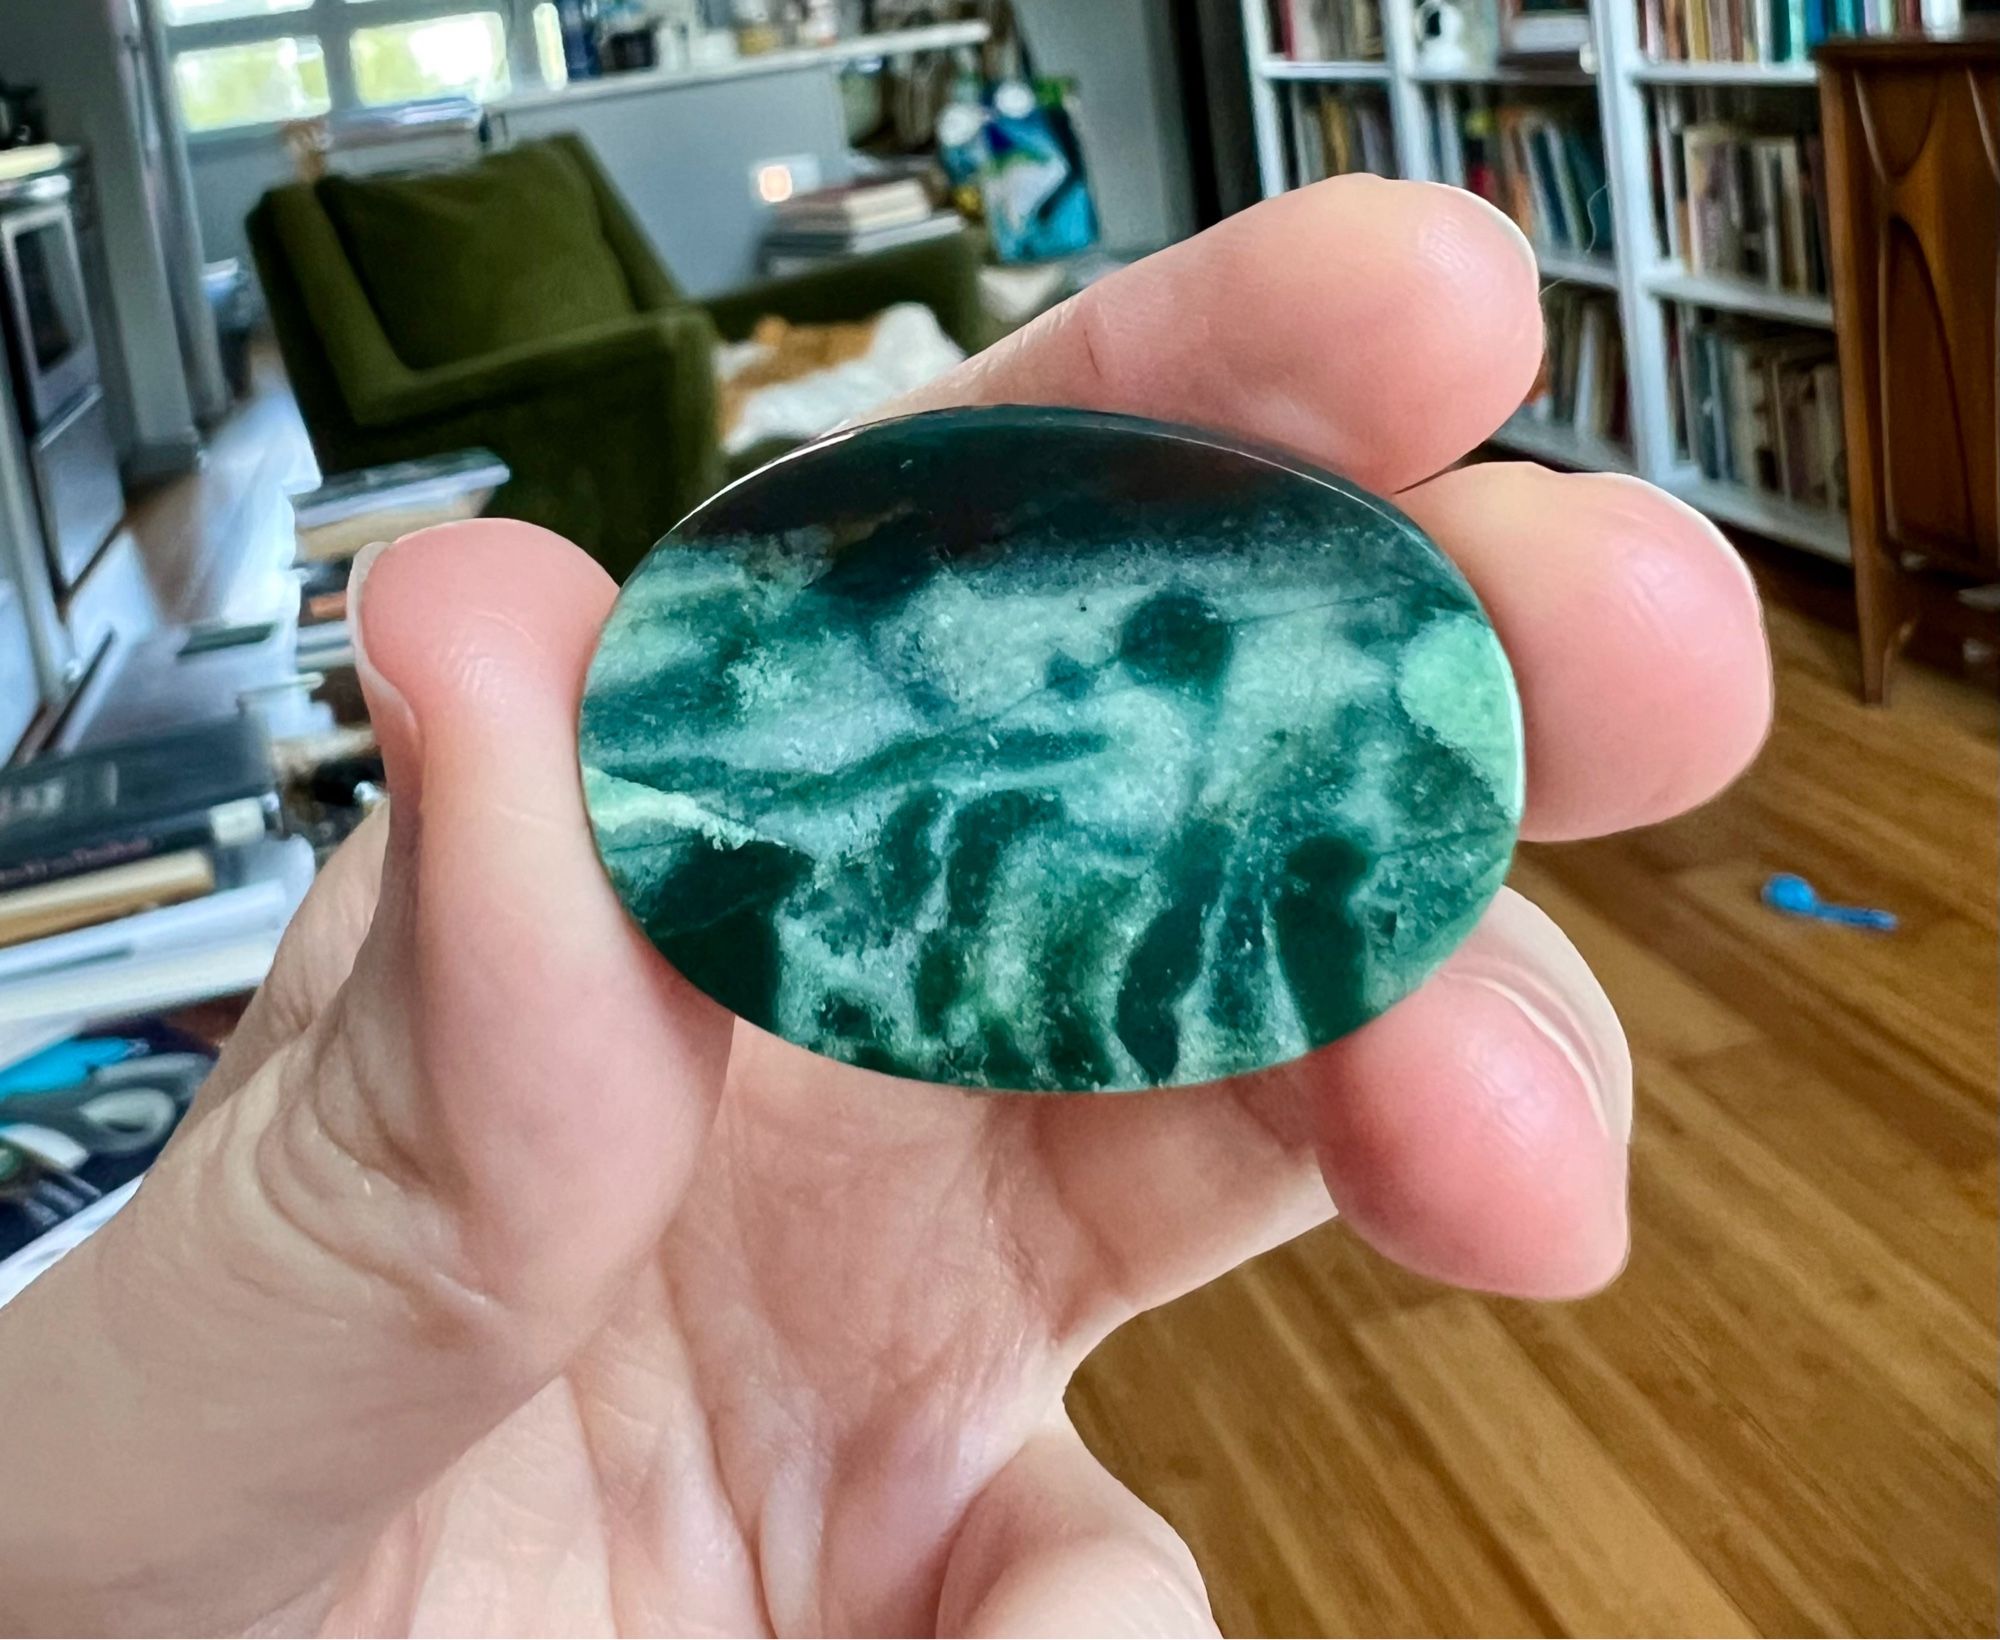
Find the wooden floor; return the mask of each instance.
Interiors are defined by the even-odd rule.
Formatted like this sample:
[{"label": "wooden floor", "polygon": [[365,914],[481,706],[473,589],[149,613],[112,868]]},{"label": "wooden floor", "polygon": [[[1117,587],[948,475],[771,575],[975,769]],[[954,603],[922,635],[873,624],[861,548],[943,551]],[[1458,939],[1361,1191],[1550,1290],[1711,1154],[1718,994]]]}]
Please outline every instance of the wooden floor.
[{"label": "wooden floor", "polygon": [[[1911,667],[1886,713],[1855,703],[1851,638],[1780,608],[1770,618],[1779,667],[1779,726],[1760,764],[1734,792],[1682,823],[1600,843],[1526,850],[1514,880],[1577,941],[1622,1010],[1639,1059],[1631,1269],[1609,1293],[1580,1305],[1539,1307],[1458,1296],[1403,1276],[1331,1226],[1123,1330],[1090,1360],[1070,1405],[1092,1447],[1187,1536],[1208,1575],[1225,1634],[1993,1634],[1996,1616],[1996,843],[2000,710],[1989,696]],[[242,497],[310,472],[294,412],[279,385],[220,437],[202,483],[165,492],[135,516],[169,618],[192,619],[230,606],[250,559],[196,549],[248,536]],[[1756,904],[1762,876],[1780,868],[1905,917],[1902,933],[1879,939],[1780,920]]]},{"label": "wooden floor", "polygon": [[126,526],[137,540],[161,621],[175,627],[234,615],[260,616],[265,576],[289,563],[294,533],[287,496],[317,482],[317,468],[295,400],[274,351],[260,350],[255,359],[253,391],[208,438],[200,469],[138,498],[127,513]]},{"label": "wooden floor", "polygon": [[[1399,1274],[1333,1225],[1127,1327],[1090,1359],[1070,1403],[1091,1446],[1186,1536],[1204,1567],[1225,1634],[1993,1634],[1996,1620],[1996,780],[1996,705],[1971,689],[1910,669],[1889,712],[1864,710],[1851,695],[1852,639],[1778,610],[1779,726],[1760,764],[1734,792],[1680,824],[1598,843],[1526,850],[1514,879],[1590,957],[1625,1018],[1639,1063],[1631,1267],[1611,1292],[1578,1305],[1541,1307],[1455,1295]],[[1769,871],[1794,870],[1842,896],[1899,910],[1904,931],[1877,938],[1782,920],[1759,907],[1755,890]]]}]

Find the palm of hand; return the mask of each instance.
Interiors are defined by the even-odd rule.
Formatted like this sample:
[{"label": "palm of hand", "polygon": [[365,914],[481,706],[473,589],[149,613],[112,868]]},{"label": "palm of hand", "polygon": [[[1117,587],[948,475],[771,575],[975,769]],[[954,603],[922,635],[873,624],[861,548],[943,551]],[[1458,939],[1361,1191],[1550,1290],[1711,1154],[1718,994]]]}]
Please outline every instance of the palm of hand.
[{"label": "palm of hand", "polygon": [[[1445,971],[1377,1022],[1301,1062],[1232,1084],[1119,1099],[979,1098],[825,1065],[734,1023],[666,968],[620,911],[591,849],[577,785],[574,726],[585,667],[614,591],[593,564],[537,531],[487,522],[418,537],[377,558],[352,597],[395,804],[331,863],[198,1107],[126,1212],[0,1316],[0,1415],[25,1486],[0,1503],[0,1619],[29,1630],[1184,1632],[1209,1625],[1200,1579],[1174,1534],[1086,1454],[1061,1409],[1073,1366],[1112,1326],[1324,1218],[1330,1199],[1377,1249],[1440,1279],[1534,1296],[1589,1291],[1622,1262],[1630,1068],[1615,1020],[1577,955],[1526,902],[1505,894]],[[1272,202],[1095,287],[912,404],[1055,401],[1206,424],[1294,450],[1399,501],[1463,567],[1493,616],[1521,682],[1528,741],[1528,836],[1583,837],[1676,814],[1734,777],[1764,731],[1770,684],[1753,589],[1725,544],[1695,516],[1633,482],[1492,466],[1439,474],[1501,423],[1531,383],[1541,334],[1532,256],[1495,212],[1457,191],[1348,178]]]},{"label": "palm of hand", "polygon": [[[531,1401],[504,1421],[286,1615],[320,1618],[328,1632],[511,1630],[746,1633],[963,1631],[1152,1605],[1174,1630],[1206,1624],[1200,1580],[1173,1535],[1097,1470],[1059,1416],[1061,1390],[1088,1347],[1124,1319],[1322,1218],[1330,1205],[1307,1137],[1286,1131],[1286,1072],[1223,1089],[1174,1091],[1147,1102],[1000,1099],[912,1087],[834,1066],[738,1025],[715,1123],[671,1226],[646,1256],[612,1318]],[[328,927],[299,943],[320,960],[346,930],[370,926],[378,873],[365,845],[311,910]],[[310,994],[320,974],[287,966],[267,994],[268,1019],[320,1020],[332,1000]],[[985,1548],[1046,1540],[1049,1554],[1011,1557],[1009,1583],[996,1589]],[[590,1107],[572,1113],[589,1144]]]}]

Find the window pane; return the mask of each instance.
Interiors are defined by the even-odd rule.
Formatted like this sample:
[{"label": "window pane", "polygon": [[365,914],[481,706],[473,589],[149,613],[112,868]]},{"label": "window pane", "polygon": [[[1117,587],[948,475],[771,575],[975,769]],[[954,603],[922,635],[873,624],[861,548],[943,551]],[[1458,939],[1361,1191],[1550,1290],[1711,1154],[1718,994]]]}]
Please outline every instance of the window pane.
[{"label": "window pane", "polygon": [[179,53],[173,67],[186,125],[196,131],[309,117],[326,113],[331,107],[323,52],[316,39],[290,37]]},{"label": "window pane", "polygon": [[165,15],[170,24],[202,23],[247,17],[258,17],[309,9],[314,0],[166,0]]},{"label": "window pane", "polygon": [[545,84],[552,87],[562,87],[568,83],[567,58],[558,8],[551,0],[544,0],[534,8],[533,21],[539,68]]},{"label": "window pane", "polygon": [[446,95],[461,95],[483,100],[505,94],[511,84],[504,23],[497,14],[481,13],[434,18],[356,30],[350,44],[358,96],[365,104],[383,105]]}]

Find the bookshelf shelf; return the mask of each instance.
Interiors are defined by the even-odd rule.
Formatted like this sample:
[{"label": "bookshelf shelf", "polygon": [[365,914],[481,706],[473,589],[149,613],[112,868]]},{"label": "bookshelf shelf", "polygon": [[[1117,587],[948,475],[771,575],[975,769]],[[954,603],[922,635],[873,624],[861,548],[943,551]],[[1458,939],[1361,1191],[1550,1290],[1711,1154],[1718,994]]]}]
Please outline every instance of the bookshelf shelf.
[{"label": "bookshelf shelf", "polygon": [[1845,515],[1802,505],[1738,485],[1711,480],[1698,475],[1671,480],[1665,487],[1686,502],[1717,519],[1778,539],[1842,563],[1851,562],[1851,549]]},{"label": "bookshelf shelf", "polygon": [[1833,314],[1831,298],[1777,289],[1755,281],[1720,275],[1693,275],[1677,265],[1666,264],[1646,274],[1645,287],[1654,295],[1666,299],[1821,329],[1832,330]]},{"label": "bookshelf shelf", "polygon": [[1632,474],[1636,469],[1631,453],[1621,445],[1587,436],[1560,422],[1542,420],[1523,414],[1511,418],[1493,435],[1492,443],[1550,464],[1578,470]]},{"label": "bookshelf shelf", "polygon": [[1786,86],[1811,87],[1817,84],[1817,71],[1812,63],[1752,63],[1728,61],[1663,61],[1641,60],[1630,65],[1629,76],[1636,84],[1659,86]]},{"label": "bookshelf shelf", "polygon": [[1517,67],[1501,65],[1486,68],[1438,69],[1419,64],[1411,70],[1411,78],[1423,85],[1482,85],[1538,87],[1586,87],[1595,84],[1595,74],[1581,67]]},{"label": "bookshelf shelf", "polygon": [[[1681,184],[1680,155],[1658,146],[1703,115],[1704,92],[1775,87],[1804,110],[1818,80],[1810,62],[1658,61],[1647,56],[1641,22],[1648,0],[1587,0],[1595,52],[1566,63],[1503,64],[1486,70],[1429,68],[1418,59],[1417,0],[1378,0],[1382,63],[1293,63],[1280,55],[1272,6],[1310,0],[1242,0],[1259,171],[1266,196],[1293,185],[1295,81],[1323,81],[1322,96],[1339,97],[1339,81],[1381,88],[1399,175],[1464,184],[1477,161],[1504,169],[1508,141],[1530,143],[1526,169],[1541,168],[1553,128],[1564,151],[1576,132],[1601,139],[1603,193],[1572,171],[1559,199],[1567,226],[1537,237],[1576,244],[1577,195],[1591,220],[1584,240],[1609,247],[1609,256],[1537,249],[1554,338],[1568,338],[1551,356],[1576,370],[1614,344],[1625,366],[1624,436],[1618,443],[1526,410],[1507,423],[1491,442],[1553,466],[1641,475],[1722,521],[1840,561],[1850,558],[1844,517],[1737,485],[1709,480],[1690,464],[1675,418],[1701,360],[1687,347],[1688,326],[1715,338],[1701,357],[1724,360],[1721,368],[1770,370],[1773,393],[1789,388],[1809,408],[1821,404],[1832,376],[1831,301],[1742,278],[1692,273],[1679,261],[1675,201],[1661,192]],[[1797,329],[1773,331],[1767,344],[1757,327],[1712,325],[1689,310],[1747,315]],[[1481,153],[1467,126],[1474,111],[1496,122]],[[1546,190],[1538,185],[1520,208],[1529,216]],[[1509,135],[1500,118],[1510,107],[1521,111]],[[1604,427],[1601,396],[1588,420]],[[1297,13],[1285,18],[1286,37],[1296,36]]]},{"label": "bookshelf shelf", "polygon": [[1386,84],[1390,78],[1389,66],[1383,61],[1338,61],[1296,62],[1280,57],[1267,57],[1259,64],[1262,77],[1275,82]]},{"label": "bookshelf shelf", "polygon": [[1538,248],[1536,252],[1538,264],[1545,279],[1566,281],[1614,290],[1618,287],[1617,264],[1612,257]]}]

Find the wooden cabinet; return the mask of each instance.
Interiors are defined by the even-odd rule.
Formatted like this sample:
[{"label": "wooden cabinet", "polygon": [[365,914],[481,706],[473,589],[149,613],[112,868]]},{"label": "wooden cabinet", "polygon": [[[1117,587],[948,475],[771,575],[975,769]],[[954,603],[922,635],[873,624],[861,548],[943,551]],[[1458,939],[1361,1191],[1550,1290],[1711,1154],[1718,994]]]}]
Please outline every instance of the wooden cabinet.
[{"label": "wooden cabinet", "polygon": [[1835,300],[1842,371],[1852,536],[1866,698],[1884,699],[1891,665],[1920,620],[1969,635],[1993,627],[1957,596],[1969,586],[2000,581],[2000,117],[2000,31],[1962,37],[1832,41],[1819,52]]}]

